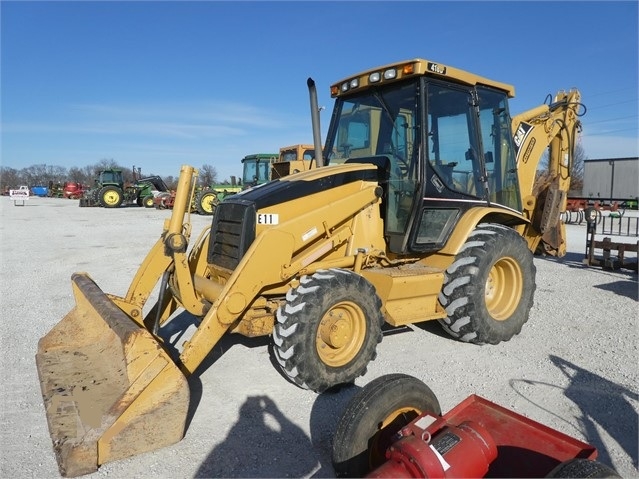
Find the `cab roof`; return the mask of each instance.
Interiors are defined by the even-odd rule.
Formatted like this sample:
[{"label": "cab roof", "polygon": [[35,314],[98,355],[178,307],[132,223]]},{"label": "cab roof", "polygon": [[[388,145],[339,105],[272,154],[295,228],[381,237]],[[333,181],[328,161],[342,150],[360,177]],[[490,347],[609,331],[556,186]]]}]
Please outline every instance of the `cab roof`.
[{"label": "cab roof", "polygon": [[[515,89],[512,85],[496,81],[444,64],[420,58],[415,58],[382,66],[364,71],[350,76],[331,85],[331,96],[335,97],[346,93],[365,88],[376,83],[383,84],[400,80],[413,76],[429,76],[454,80],[458,82],[472,86],[483,85],[505,91],[510,98],[515,97]],[[389,71],[389,75],[384,74]]]}]

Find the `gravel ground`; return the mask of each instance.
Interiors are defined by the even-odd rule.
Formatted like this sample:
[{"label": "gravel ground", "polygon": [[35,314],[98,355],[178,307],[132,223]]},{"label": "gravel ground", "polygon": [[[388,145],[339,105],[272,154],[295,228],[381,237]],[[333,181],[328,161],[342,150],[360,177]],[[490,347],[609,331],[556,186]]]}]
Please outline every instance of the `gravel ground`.
[{"label": "gravel ground", "polygon": [[[639,396],[637,274],[623,270],[613,272],[581,265],[585,247],[585,226],[568,225],[568,255],[560,260],[536,258],[537,288],[531,318],[519,336],[498,346],[479,346],[460,343],[446,336],[436,323],[428,323],[386,335],[367,374],[352,387],[320,395],[293,387],[273,368],[266,340],[227,336],[218,344],[198,375],[191,378],[192,401],[195,410],[184,439],[173,446],[106,465],[88,477],[134,478],[149,477],[332,477],[331,438],[339,415],[354,392],[378,376],[398,371],[421,378],[435,391],[445,413],[472,392],[597,447],[600,461],[614,467],[624,478],[637,477]],[[117,209],[79,208],[76,200],[32,198],[23,206],[15,206],[8,197],[1,197],[1,249],[2,370],[6,381],[2,390],[1,477],[58,477],[58,473],[47,428],[34,359],[38,340],[74,306],[69,276],[76,271],[87,271],[105,292],[124,295],[141,259],[157,239],[170,212],[133,207]],[[192,220],[194,237],[211,219],[195,215]]]}]

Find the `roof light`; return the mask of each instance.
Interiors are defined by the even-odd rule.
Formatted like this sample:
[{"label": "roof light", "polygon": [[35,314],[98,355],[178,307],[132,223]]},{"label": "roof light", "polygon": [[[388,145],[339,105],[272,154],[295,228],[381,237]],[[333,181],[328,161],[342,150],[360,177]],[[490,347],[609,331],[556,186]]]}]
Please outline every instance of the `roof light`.
[{"label": "roof light", "polygon": [[384,79],[386,80],[393,79],[397,77],[397,71],[394,69],[389,69],[385,71],[384,72]]},{"label": "roof light", "polygon": [[414,64],[410,63],[412,64],[407,64],[402,67],[402,72],[404,75],[409,74],[413,74],[414,72]]},{"label": "roof light", "polygon": [[357,78],[355,78],[350,81],[350,88],[357,88],[359,85],[359,79]]},{"label": "roof light", "polygon": [[374,72],[369,75],[369,82],[371,83],[375,83],[380,81],[381,77],[379,72]]},{"label": "roof light", "polygon": [[348,91],[349,87],[349,83],[347,82],[343,82],[341,86],[341,91],[344,92]]}]

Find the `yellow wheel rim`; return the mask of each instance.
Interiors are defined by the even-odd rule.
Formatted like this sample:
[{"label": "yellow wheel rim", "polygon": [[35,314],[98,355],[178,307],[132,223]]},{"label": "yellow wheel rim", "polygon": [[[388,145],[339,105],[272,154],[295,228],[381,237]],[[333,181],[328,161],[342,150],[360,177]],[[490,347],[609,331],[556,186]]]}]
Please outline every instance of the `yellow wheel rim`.
[{"label": "yellow wheel rim", "polygon": [[494,264],[489,273],[485,289],[485,298],[487,310],[494,319],[500,321],[507,320],[513,314],[517,307],[523,292],[523,277],[521,269],[518,263],[512,258],[506,257],[500,259]]},{"label": "yellow wheel rim", "polygon": [[377,432],[372,437],[370,441],[369,452],[369,467],[374,468],[385,462],[385,455],[386,451],[392,442],[394,435],[420,415],[422,414],[422,411],[413,407],[403,407],[393,411],[379,424]]},{"label": "yellow wheel rim", "polygon": [[117,205],[120,200],[120,196],[118,192],[113,190],[110,190],[104,194],[103,199],[104,203],[109,206],[112,206]]},{"label": "yellow wheel rim", "polygon": [[318,354],[323,363],[333,367],[339,367],[347,364],[356,357],[362,346],[366,335],[366,318],[362,310],[355,304],[351,302],[342,302],[333,306],[321,319],[316,338],[316,346]]},{"label": "yellow wheel rim", "polygon": [[215,207],[215,202],[216,196],[212,194],[208,195],[206,195],[203,199],[202,197],[201,205],[203,210],[208,213],[212,213]]}]

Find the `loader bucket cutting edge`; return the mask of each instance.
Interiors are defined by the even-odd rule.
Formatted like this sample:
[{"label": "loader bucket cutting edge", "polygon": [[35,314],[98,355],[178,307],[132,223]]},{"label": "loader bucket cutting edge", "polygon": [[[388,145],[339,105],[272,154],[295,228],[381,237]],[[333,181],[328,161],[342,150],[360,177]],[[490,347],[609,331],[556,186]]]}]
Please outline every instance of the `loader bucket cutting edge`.
[{"label": "loader bucket cutting edge", "polygon": [[100,464],[160,448],[177,442],[183,438],[190,397],[186,377],[150,332],[140,327],[112,302],[88,275],[76,272],[71,278],[77,305],[39,341],[36,362],[50,435],[61,475],[69,478],[96,471]]}]

